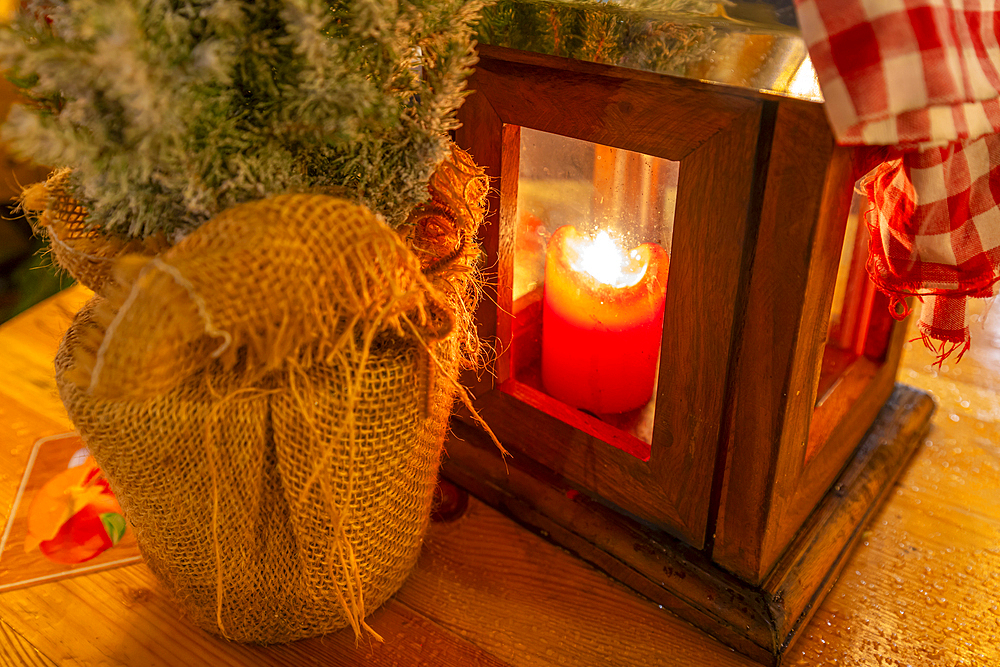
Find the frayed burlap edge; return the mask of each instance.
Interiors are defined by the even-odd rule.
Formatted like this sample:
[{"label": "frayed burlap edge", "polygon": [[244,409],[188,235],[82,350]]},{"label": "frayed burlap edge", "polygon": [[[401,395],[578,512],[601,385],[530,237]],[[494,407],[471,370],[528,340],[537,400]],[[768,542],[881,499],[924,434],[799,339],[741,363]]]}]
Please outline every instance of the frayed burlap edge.
[{"label": "frayed burlap edge", "polygon": [[158,235],[142,240],[127,240],[104,234],[87,224],[87,210],[72,197],[70,190],[71,169],[63,168],[53,172],[46,181],[25,187],[19,199],[19,205],[28,214],[35,232],[47,237],[56,265],[65,270],[76,280],[101,295],[110,276],[115,259],[125,254],[152,256],[170,247],[164,236]]}]

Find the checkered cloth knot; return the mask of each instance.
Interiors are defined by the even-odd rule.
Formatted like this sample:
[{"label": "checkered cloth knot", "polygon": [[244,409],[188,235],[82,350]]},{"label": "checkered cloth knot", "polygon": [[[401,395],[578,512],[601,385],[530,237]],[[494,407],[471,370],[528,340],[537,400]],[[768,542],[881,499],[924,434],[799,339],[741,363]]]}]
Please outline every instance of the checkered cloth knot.
[{"label": "checkered cloth knot", "polygon": [[923,341],[937,353],[939,365],[957,350],[959,360],[970,344],[965,299],[994,296],[1000,281],[1000,105],[1000,53],[998,4],[974,1],[947,3],[937,0],[795,0],[799,23],[822,89],[831,125],[840,144],[891,147],[879,152],[882,162],[860,180],[869,200],[866,218],[872,239],[868,267],[873,282],[891,298],[894,316],[906,316],[904,297],[914,295],[926,301],[918,325]]}]

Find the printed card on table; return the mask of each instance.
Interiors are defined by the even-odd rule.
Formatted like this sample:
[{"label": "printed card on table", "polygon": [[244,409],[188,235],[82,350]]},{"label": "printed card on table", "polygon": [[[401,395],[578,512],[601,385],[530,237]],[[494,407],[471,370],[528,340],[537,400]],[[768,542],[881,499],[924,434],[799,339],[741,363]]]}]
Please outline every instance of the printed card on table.
[{"label": "printed card on table", "polygon": [[141,557],[133,535],[109,486],[78,434],[68,433],[39,439],[34,445],[8,521],[0,538],[0,592],[140,561]]}]

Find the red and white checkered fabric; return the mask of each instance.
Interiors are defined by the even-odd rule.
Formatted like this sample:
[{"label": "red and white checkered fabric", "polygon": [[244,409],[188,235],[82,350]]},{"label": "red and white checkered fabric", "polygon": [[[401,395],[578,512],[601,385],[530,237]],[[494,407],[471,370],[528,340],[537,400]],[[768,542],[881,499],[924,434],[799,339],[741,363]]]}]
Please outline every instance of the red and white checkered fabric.
[{"label": "red and white checkered fabric", "polygon": [[997,36],[997,6],[985,0],[808,0],[796,0],[798,20],[825,98],[830,119],[838,139],[845,144],[891,145],[940,143],[1000,132],[1000,47]]},{"label": "red and white checkered fabric", "polygon": [[927,296],[919,327],[925,342],[940,341],[939,362],[958,348],[959,356],[968,348],[969,336],[964,299],[994,295],[1000,276],[1000,119],[1000,2],[964,0],[796,0],[797,17],[825,98],[828,117],[840,144],[893,146],[883,153],[887,160],[861,180],[871,206],[866,214],[872,237],[868,267],[874,283],[893,298],[894,309],[905,295]]},{"label": "red and white checkered fabric", "polygon": [[943,353],[960,345],[960,353],[967,349],[969,335],[965,312],[965,296],[986,297],[992,295],[1000,275],[1000,135],[991,134],[972,141],[921,151],[905,152],[891,151],[886,160],[861,180],[870,205],[865,215],[871,234],[869,274],[877,286],[899,302],[901,295],[928,295],[936,298],[927,300],[918,327],[924,337],[951,344]]}]

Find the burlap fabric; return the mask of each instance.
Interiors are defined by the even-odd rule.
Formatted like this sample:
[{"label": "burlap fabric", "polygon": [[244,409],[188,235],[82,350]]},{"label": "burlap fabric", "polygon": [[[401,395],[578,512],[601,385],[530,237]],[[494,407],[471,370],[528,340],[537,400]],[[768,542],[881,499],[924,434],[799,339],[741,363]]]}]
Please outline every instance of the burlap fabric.
[{"label": "burlap fabric", "polygon": [[36,232],[47,237],[55,263],[73,276],[77,281],[98,293],[102,291],[110,275],[115,259],[124,254],[138,254],[151,256],[169,247],[166,239],[160,235],[143,240],[126,240],[102,234],[87,223],[85,210],[70,196],[67,186],[71,170],[61,169],[55,172],[44,182],[29,186],[22,194],[22,205],[26,210],[37,213],[32,223]]},{"label": "burlap fabric", "polygon": [[[364,207],[323,195],[289,195],[238,206],[217,216],[159,255],[119,255],[95,298],[76,316],[56,359],[57,383],[72,420],[110,480],[132,526],[147,563],[198,625],[234,640],[271,643],[313,636],[348,626],[361,633],[367,615],[397,590],[415,563],[428,520],[443,438],[456,391],[458,366],[476,352],[471,313],[476,303],[474,231],[482,219],[487,179],[458,149],[431,181],[432,202],[415,210],[403,236],[389,229]],[[59,217],[57,198],[50,197],[44,215]]]}]

